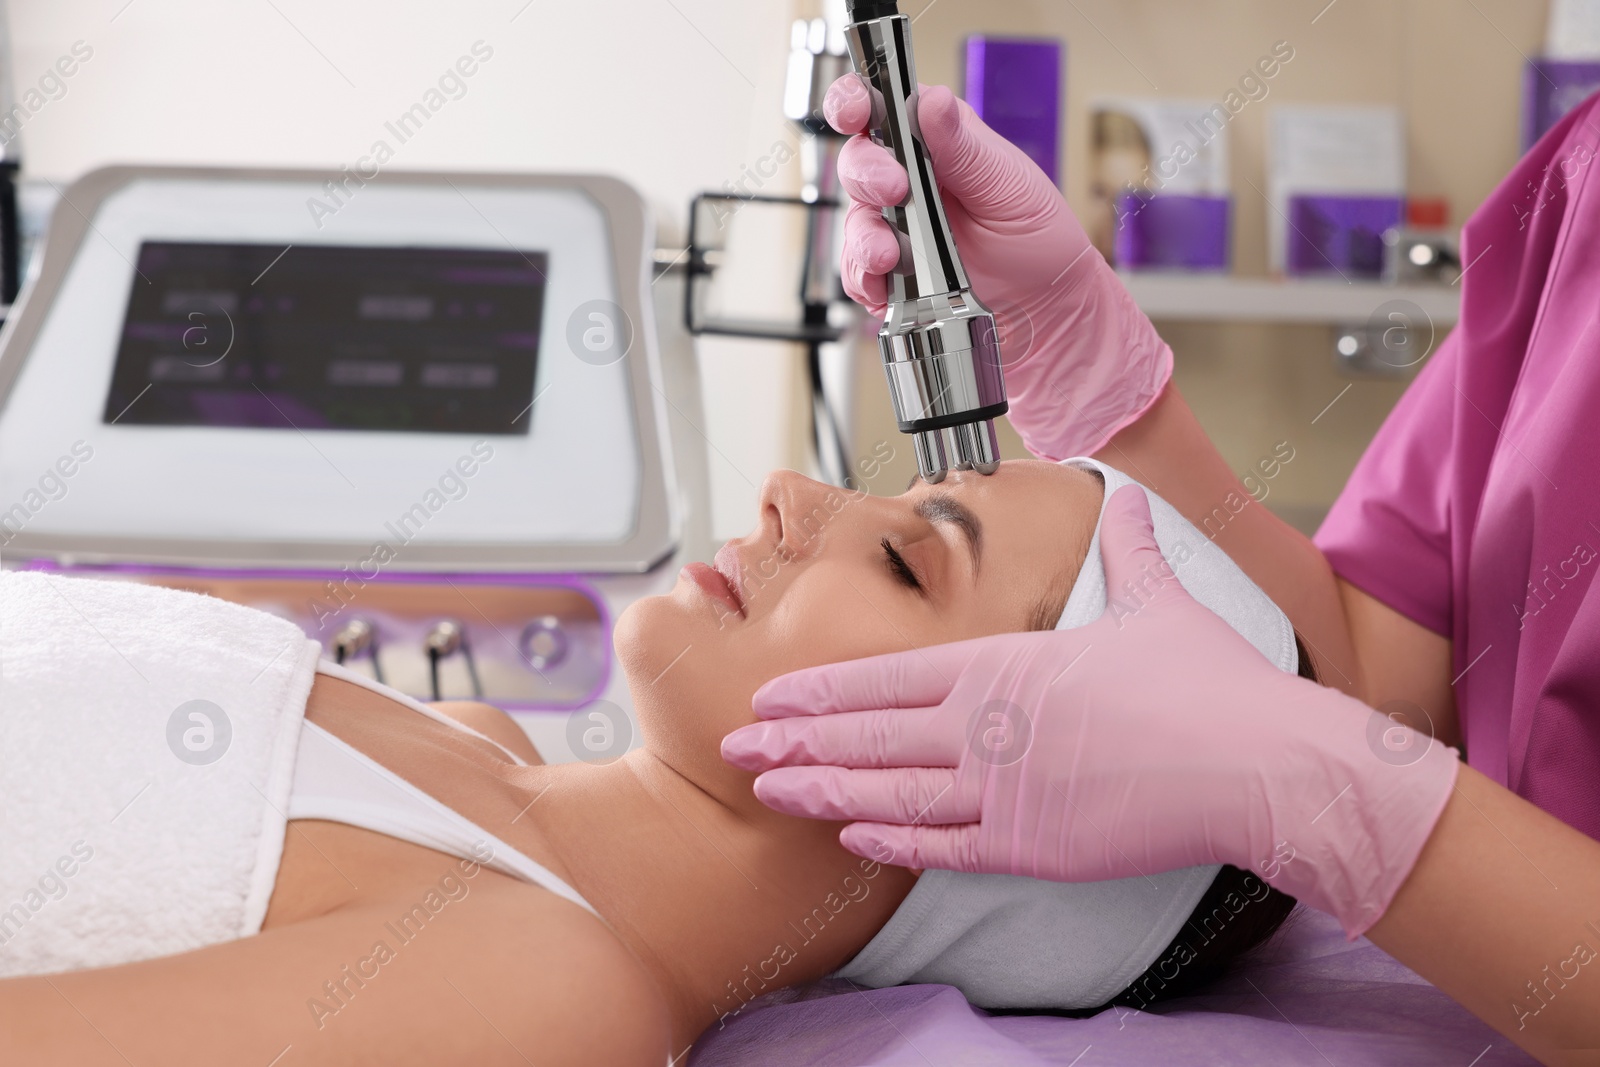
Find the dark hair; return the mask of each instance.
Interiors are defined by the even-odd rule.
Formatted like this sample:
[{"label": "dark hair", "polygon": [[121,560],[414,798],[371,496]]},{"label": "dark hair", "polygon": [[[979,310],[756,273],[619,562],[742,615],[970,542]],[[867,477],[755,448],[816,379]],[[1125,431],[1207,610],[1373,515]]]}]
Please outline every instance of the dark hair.
[{"label": "dark hair", "polygon": [[[1180,996],[1216,980],[1273,936],[1280,928],[1298,903],[1293,897],[1267,885],[1256,873],[1230,865],[1223,866],[1177,935],[1144,972],[1104,1006],[1118,1005],[1141,1009],[1158,1001]],[[1299,677],[1321,683],[1297,632],[1294,636]]]}]

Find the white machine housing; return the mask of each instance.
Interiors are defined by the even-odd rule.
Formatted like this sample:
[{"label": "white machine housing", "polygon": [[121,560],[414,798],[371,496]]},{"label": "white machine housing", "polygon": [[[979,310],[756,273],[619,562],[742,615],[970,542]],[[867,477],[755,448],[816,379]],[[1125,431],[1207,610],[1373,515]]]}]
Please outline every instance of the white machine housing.
[{"label": "white machine housing", "polygon": [[[696,436],[699,390],[692,349],[672,314],[657,317],[651,275],[655,236],[644,202],[629,185],[607,176],[386,172],[362,185],[330,185],[325,171],[118,166],[93,171],[65,190],[14,311],[0,331],[0,548],[8,565],[157,570],[317,581],[367,566],[377,582],[442,580],[564,585],[597,591],[605,623],[636,597],[670,587],[679,563],[704,553],[708,506],[703,446]],[[284,427],[141,424],[108,414],[108,392],[134,288],[151,282],[137,267],[145,243],[282,245],[284,258],[308,248],[499,250],[547,264],[532,403],[522,434],[302,428],[286,415]],[[226,295],[196,321],[193,351],[223,360],[236,328]],[[530,715],[521,720],[550,758],[565,758],[566,715]],[[461,495],[440,499],[438,480],[487,444],[494,458],[476,463]],[[622,333],[615,356],[575,350],[594,321]],[[626,710],[630,701],[614,671],[594,695]],[[407,513],[427,517],[400,542],[394,520]],[[395,549],[380,568],[370,563],[378,543]],[[669,341],[665,373],[657,326]],[[675,308],[677,295],[662,293],[661,307]]]}]

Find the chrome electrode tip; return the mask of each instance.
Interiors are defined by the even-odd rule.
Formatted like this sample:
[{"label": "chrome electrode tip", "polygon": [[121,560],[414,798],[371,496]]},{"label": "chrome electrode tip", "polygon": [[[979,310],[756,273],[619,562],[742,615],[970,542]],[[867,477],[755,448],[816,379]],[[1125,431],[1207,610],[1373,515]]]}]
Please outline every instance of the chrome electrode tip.
[{"label": "chrome electrode tip", "polygon": [[941,429],[918,431],[911,434],[921,479],[930,484],[941,482],[950,470],[970,470],[983,475],[994,474],[1000,463],[997,431],[992,420],[983,420],[979,422],[959,424]]},{"label": "chrome electrode tip", "polygon": [[999,448],[993,421],[1008,410],[996,319],[972,292],[957,250],[915,114],[918,86],[911,44],[911,20],[898,12],[895,0],[850,0],[846,37],[853,67],[873,98],[873,137],[907,170],[909,191],[903,203],[883,209],[884,218],[902,239],[903,258],[887,276],[888,292],[879,343],[898,429],[911,436],[922,479],[936,484],[952,469],[991,474],[999,467]]},{"label": "chrome electrode tip", "polygon": [[911,434],[921,479],[930,484],[935,484],[944,480],[948,469],[944,456],[943,442],[939,431],[924,431]]}]

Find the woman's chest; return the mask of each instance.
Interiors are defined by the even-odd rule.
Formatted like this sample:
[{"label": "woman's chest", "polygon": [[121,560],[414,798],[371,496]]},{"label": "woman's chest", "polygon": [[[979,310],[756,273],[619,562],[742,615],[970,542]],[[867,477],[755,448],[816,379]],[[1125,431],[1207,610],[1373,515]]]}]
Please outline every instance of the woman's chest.
[{"label": "woman's chest", "polygon": [[[295,819],[288,821],[279,868],[262,929],[312,919],[350,906],[365,905],[381,899],[436,890],[438,899],[445,904],[464,895],[477,882],[507,878],[471,860],[462,859],[368,829],[317,819]],[[444,910],[437,903],[432,912]]]},{"label": "woman's chest", "polygon": [[538,819],[526,816],[544,770],[515,765],[495,746],[370,691],[333,679],[319,677],[308,700],[287,813],[288,821],[268,924],[319,914],[364,900],[393,886],[460,882],[486,872],[498,879],[521,869],[506,859],[514,853],[544,863],[550,850]]}]

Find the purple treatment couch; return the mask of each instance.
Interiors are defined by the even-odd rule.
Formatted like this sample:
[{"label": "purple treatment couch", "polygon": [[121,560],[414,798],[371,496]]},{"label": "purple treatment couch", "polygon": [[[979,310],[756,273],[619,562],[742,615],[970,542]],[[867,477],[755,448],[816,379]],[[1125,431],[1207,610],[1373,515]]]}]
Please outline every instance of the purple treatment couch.
[{"label": "purple treatment couch", "polygon": [[1348,943],[1332,917],[1300,907],[1276,937],[1230,975],[1200,994],[1153,1004],[1147,1012],[1113,1008],[1089,1018],[989,1014],[971,1007],[954,987],[930,984],[868,990],[835,979],[769,994],[701,1038],[688,1060],[688,1067],[800,1067],[1162,1067],[1185,1064],[1225,1064],[1243,1067],[1367,1067],[1371,1065],[1486,1067],[1533,1064],[1535,1060],[1364,938]]}]

